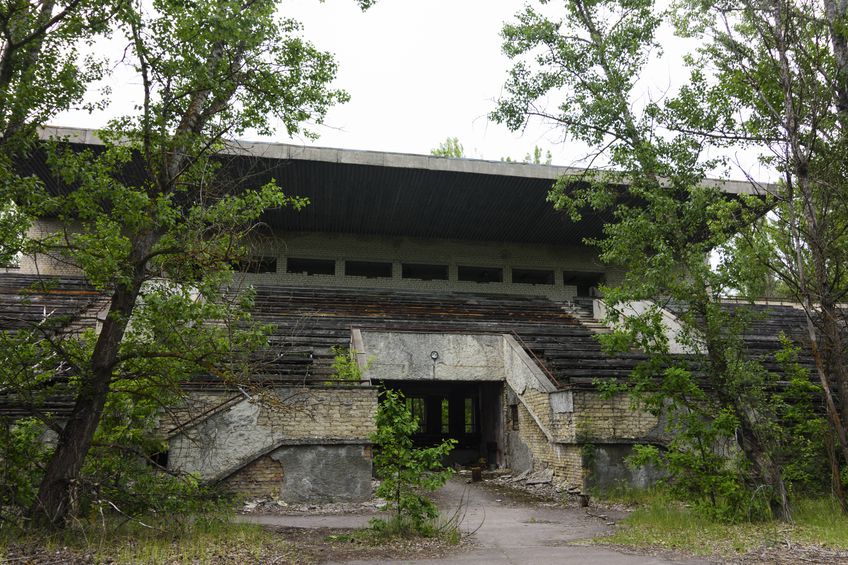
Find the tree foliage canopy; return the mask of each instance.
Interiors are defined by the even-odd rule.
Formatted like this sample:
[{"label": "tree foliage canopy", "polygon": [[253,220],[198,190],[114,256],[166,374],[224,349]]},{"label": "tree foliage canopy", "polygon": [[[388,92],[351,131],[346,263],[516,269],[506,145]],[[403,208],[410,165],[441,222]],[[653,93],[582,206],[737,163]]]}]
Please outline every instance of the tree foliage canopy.
[{"label": "tree foliage canopy", "polygon": [[448,137],[445,141],[440,143],[437,147],[431,150],[430,154],[434,156],[444,157],[457,159],[465,157],[464,148],[457,137]]},{"label": "tree foliage canopy", "polygon": [[[836,329],[825,320],[835,318],[835,289],[840,289],[842,234],[843,139],[840,111],[845,72],[845,10],[828,1],[681,2],[668,9],[650,0],[569,0],[528,6],[503,28],[503,52],[515,62],[492,118],[518,130],[530,119],[547,120],[590,148],[590,166],[580,178],[564,177],[552,189],[548,198],[577,221],[587,210],[611,210],[613,219],[596,242],[604,261],[625,268],[624,281],[604,293],[618,331],[605,339],[609,348],[639,347],[652,354],[652,360],[635,373],[636,389],[651,390],[647,403],[671,402],[689,434],[679,435],[678,470],[697,468],[697,461],[683,461],[698,452],[692,445],[718,446],[720,438],[736,442],[746,460],[733,479],[738,486],[765,485],[770,509],[778,518],[790,518],[781,470],[786,452],[778,423],[785,404],[768,393],[774,379],[748,355],[741,336],[750,320],[724,303],[728,296],[753,301],[774,273],[806,303],[809,317],[829,343],[831,384],[848,391],[848,381],[837,375],[845,352]],[[701,46],[682,60],[690,68],[687,82],[653,99],[639,79],[662,46],[657,39],[661,26],[675,27],[678,34],[698,39]],[[763,161],[785,177],[777,187],[751,181],[751,195],[727,195],[705,176],[728,165],[727,150],[740,147],[760,150]],[[660,311],[672,309],[686,327],[679,339],[691,357],[684,363],[669,355],[669,345]],[[640,315],[627,315],[628,303],[647,299],[655,304]],[[798,276],[811,271],[820,279],[815,291]],[[714,477],[726,470],[720,456],[712,467]],[[821,341],[813,330],[811,340],[813,351]],[[821,393],[829,395],[828,379],[823,377]],[[811,305],[822,304],[820,316]]]},{"label": "tree foliage canopy", "polygon": [[[78,501],[93,496],[83,474],[90,448],[97,448],[99,473],[114,474],[107,455],[117,447],[148,457],[157,448],[146,440],[157,415],[179,392],[185,377],[211,374],[223,381],[245,383],[253,350],[264,346],[269,328],[250,320],[251,294],[226,291],[234,263],[249,254],[249,240],[263,211],[284,206],[302,207],[307,201],[287,194],[274,180],[263,184],[235,175],[227,157],[238,149],[234,138],[248,131],[312,135],[304,125],[320,123],[331,105],[348,100],[347,93],[329,86],[338,70],[332,56],[303,39],[298,21],[277,15],[278,3],[272,0],[218,0],[196,3],[167,0],[99,2],[5,2],[0,15],[5,30],[0,61],[0,112],[4,200],[16,203],[0,217],[18,235],[28,218],[58,218],[63,230],[30,242],[28,249],[78,268],[87,280],[110,299],[100,333],[58,334],[41,327],[4,336],[12,363],[0,369],[0,386],[24,386],[22,393],[44,397],[59,392],[74,396],[74,408],[62,427],[45,413],[41,419],[59,435],[56,447],[49,455],[30,509],[38,521],[59,526]],[[137,73],[140,104],[132,114],[113,120],[98,134],[102,146],[78,151],[56,138],[44,145],[52,174],[75,189],[67,194],[47,191],[37,178],[18,176],[11,159],[25,157],[35,146],[37,129],[46,119],[80,101],[93,79],[103,76],[104,62],[79,58],[78,51],[102,33],[125,41],[123,62]],[[21,246],[4,246],[3,260],[14,256]],[[127,474],[126,490],[143,483]]]}]

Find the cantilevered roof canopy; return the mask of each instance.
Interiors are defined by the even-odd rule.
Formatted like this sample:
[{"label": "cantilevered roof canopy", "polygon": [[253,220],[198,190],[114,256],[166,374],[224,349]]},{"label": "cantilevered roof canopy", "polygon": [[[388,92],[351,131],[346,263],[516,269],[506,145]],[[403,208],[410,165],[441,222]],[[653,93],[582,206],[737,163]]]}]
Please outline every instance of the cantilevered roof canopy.
[{"label": "cantilevered roof canopy", "polygon": [[[579,223],[573,223],[565,214],[555,211],[546,198],[554,181],[561,176],[581,174],[582,170],[566,167],[447,158],[407,154],[309,147],[288,144],[240,142],[229,145],[225,151],[225,166],[233,171],[244,187],[255,187],[274,178],[289,195],[308,197],[311,204],[299,212],[289,209],[266,212],[265,221],[272,227],[283,230],[432,238],[539,243],[575,243],[585,238],[600,235],[605,218],[588,212]],[[101,146],[94,130],[67,128],[45,128],[42,137],[64,138],[75,146]],[[750,184],[724,181],[720,188],[729,193],[751,192]],[[33,163],[33,168],[43,176],[46,170],[43,163]]]}]

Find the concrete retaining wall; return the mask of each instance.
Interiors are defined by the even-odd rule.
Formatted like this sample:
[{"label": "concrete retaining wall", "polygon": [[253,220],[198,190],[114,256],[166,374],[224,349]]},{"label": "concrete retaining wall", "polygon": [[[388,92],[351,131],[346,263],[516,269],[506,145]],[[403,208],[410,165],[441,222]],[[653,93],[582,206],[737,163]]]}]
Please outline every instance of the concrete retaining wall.
[{"label": "concrete retaining wall", "polygon": [[169,439],[169,467],[174,470],[196,474],[207,482],[223,482],[229,489],[248,494],[278,494],[285,500],[298,501],[316,497],[323,488],[326,499],[341,500],[364,500],[370,496],[371,456],[369,436],[375,431],[374,417],[377,405],[377,390],[372,387],[337,387],[323,388],[296,388],[278,389],[274,410],[248,398],[233,403],[179,432]]},{"label": "concrete retaining wall", "polygon": [[[552,469],[556,481],[577,489],[606,488],[624,481],[641,487],[657,477],[651,469],[633,472],[623,464],[634,442],[663,442],[662,420],[632,407],[624,394],[607,399],[595,390],[559,390],[511,336],[362,332],[367,356],[375,358],[367,376],[375,379],[427,381],[433,380],[430,351],[440,351],[436,380],[505,382],[501,418],[496,428],[504,430],[501,439],[493,438],[502,445],[504,464],[515,471]],[[374,416],[377,406],[377,389],[370,387],[341,386],[337,387],[278,389],[279,410],[271,410],[251,400],[235,398],[201,421],[172,436],[169,463],[172,468],[196,473],[209,482],[222,481],[227,488],[250,495],[269,494],[293,501],[364,500],[370,494],[371,454],[368,437],[374,430]],[[197,395],[204,406],[227,398]]]}]

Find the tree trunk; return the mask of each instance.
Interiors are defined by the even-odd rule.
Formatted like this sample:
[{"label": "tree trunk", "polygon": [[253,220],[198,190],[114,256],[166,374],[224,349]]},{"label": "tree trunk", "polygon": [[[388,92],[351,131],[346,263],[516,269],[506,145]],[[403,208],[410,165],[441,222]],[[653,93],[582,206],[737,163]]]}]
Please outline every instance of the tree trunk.
[{"label": "tree trunk", "polygon": [[91,374],[84,378],[72,412],[61,434],[56,448],[46,468],[32,512],[34,521],[41,526],[62,527],[70,507],[70,495],[78,478],[100,420],[109,390],[114,362],[140,287],[140,282],[132,288],[116,290],[112,298],[109,314],[105,319],[92,356]]},{"label": "tree trunk", "polygon": [[[827,240],[827,211],[817,208],[815,179],[811,177],[812,154],[809,149],[816,141],[807,139],[801,112],[796,106],[795,81],[791,71],[789,46],[783,34],[782,22],[786,21],[786,6],[777,1],[774,5],[774,36],[778,57],[780,80],[783,95],[782,124],[786,137],[785,152],[788,221],[793,244],[800,297],[805,306],[809,339],[827,409],[829,419],[839,441],[844,458],[848,463],[848,432],[845,427],[848,410],[844,403],[848,396],[848,376],[843,363],[844,357],[843,340],[838,325],[827,274],[832,242]],[[825,0],[825,8],[830,24],[832,47],[836,61],[836,87],[835,100],[843,138],[848,124],[848,51],[843,30],[846,2]],[[836,385],[842,405],[838,412],[831,393],[831,385]],[[801,204],[806,236],[802,240],[801,221],[795,211],[796,203]],[[811,273],[807,274],[804,253],[806,247],[812,261]],[[824,339],[825,359],[821,356],[819,334]],[[839,504],[844,508],[848,507],[843,496]]]},{"label": "tree trunk", "polygon": [[782,477],[782,469],[760,440],[756,431],[757,425],[757,417],[750,408],[738,407],[736,411],[742,411],[740,419],[740,430],[738,436],[738,442],[747,459],[753,463],[756,473],[770,489],[768,501],[773,518],[780,521],[791,522],[792,518],[786,487]]},{"label": "tree trunk", "polygon": [[121,343],[145,277],[146,259],[156,240],[155,233],[139,234],[134,241],[130,260],[134,268],[131,285],[117,287],[112,296],[110,307],[92,354],[89,375],[82,375],[82,383],[72,412],[59,437],[57,446],[48,464],[40,484],[38,495],[31,511],[35,523],[43,526],[62,527],[70,509],[71,493],[75,488],[85,459],[98,426],[107,398]]},{"label": "tree trunk", "polygon": [[[707,355],[710,365],[711,385],[715,387],[721,403],[732,408],[739,422],[736,440],[743,453],[752,466],[755,474],[769,489],[768,504],[774,519],[791,523],[792,519],[787,490],[782,475],[782,467],[774,457],[774,442],[767,436],[763,437],[760,431],[766,428],[763,422],[768,416],[764,416],[757,408],[758,404],[756,399],[751,400],[726,385],[726,377],[730,374],[731,370],[724,353],[734,346],[721,338],[713,338],[705,330]],[[697,308],[703,317],[707,316],[707,307],[703,303]]]},{"label": "tree trunk", "polygon": [[[844,130],[848,129],[848,37],[845,32],[847,3],[843,0],[823,0],[830,31],[832,48],[835,62],[836,94],[837,115],[839,116],[841,126]],[[843,131],[843,134],[848,134],[848,131]]]},{"label": "tree trunk", "polygon": [[73,411],[60,436],[56,450],[50,460],[40,485],[38,496],[32,511],[34,521],[37,525],[61,527],[71,507],[71,495],[78,477],[100,419],[107,396],[111,374],[111,369],[95,371],[78,395]]},{"label": "tree trunk", "polygon": [[841,468],[834,443],[833,435],[829,429],[825,435],[826,448],[831,474],[832,493],[836,498],[840,505],[841,510],[843,514],[848,514],[848,504],[846,504],[846,498],[842,482]]},{"label": "tree trunk", "polygon": [[[818,324],[821,328],[821,335],[824,339],[823,363],[832,382],[836,387],[839,395],[840,405],[840,414],[842,423],[848,422],[848,375],[845,364],[845,345],[838,318],[840,314],[836,306],[827,298],[823,298],[820,305]],[[827,277],[826,273],[816,273],[818,278]]]}]

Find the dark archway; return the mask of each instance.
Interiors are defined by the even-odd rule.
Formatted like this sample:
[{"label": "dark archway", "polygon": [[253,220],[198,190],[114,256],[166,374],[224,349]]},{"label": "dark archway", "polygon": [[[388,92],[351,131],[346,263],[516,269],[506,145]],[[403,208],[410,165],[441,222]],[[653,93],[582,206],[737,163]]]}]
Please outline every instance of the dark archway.
[{"label": "dark archway", "polygon": [[503,463],[502,447],[503,423],[502,402],[503,382],[457,381],[411,381],[389,380],[378,383],[386,388],[400,391],[406,396],[408,409],[419,419],[419,430],[413,437],[416,444],[422,446],[432,445],[450,437],[458,442],[447,463],[466,466],[479,463],[484,458],[488,467],[499,466]]}]

